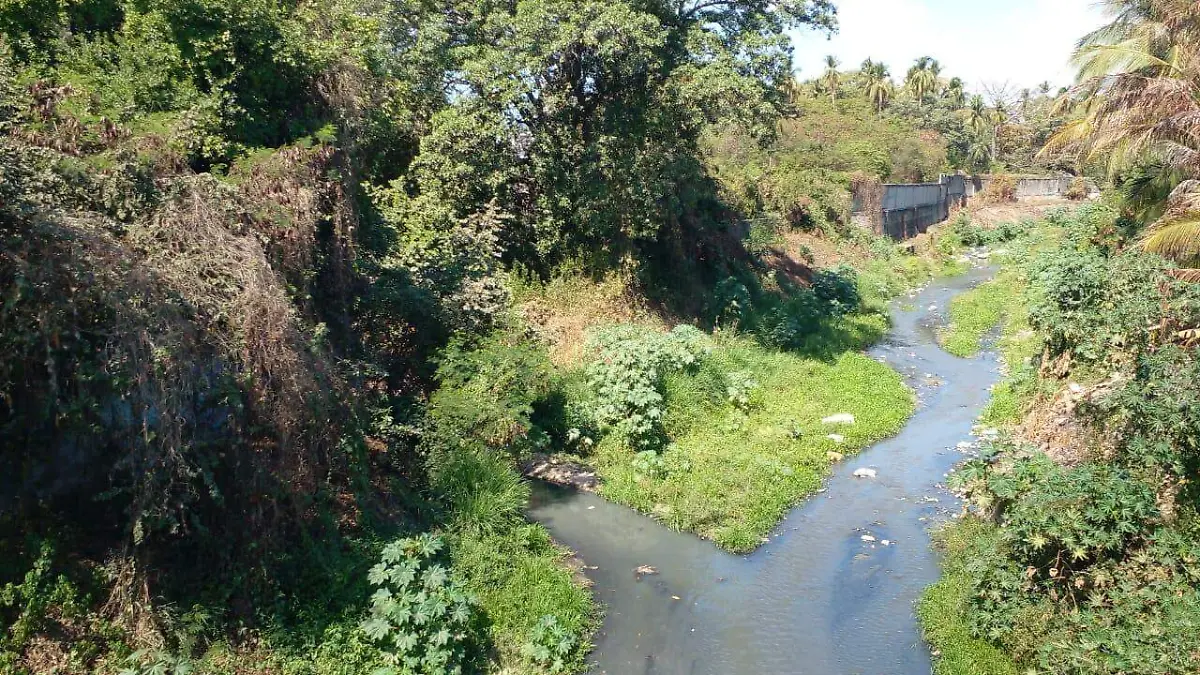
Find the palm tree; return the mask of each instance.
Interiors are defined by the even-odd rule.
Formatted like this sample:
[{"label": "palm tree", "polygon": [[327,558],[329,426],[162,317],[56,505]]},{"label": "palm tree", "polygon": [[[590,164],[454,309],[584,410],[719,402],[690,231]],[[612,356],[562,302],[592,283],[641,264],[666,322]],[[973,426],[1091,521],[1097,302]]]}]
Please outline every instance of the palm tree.
[{"label": "palm tree", "polygon": [[780,89],[784,96],[785,101],[790,105],[794,106],[797,105],[803,94],[803,90],[800,81],[794,72],[780,85]]},{"label": "palm tree", "polygon": [[970,143],[968,147],[967,159],[970,163],[971,167],[977,171],[984,171],[988,170],[991,158],[990,149],[987,143],[980,140],[975,140]]},{"label": "palm tree", "polygon": [[961,78],[955,77],[950,80],[943,92],[943,95],[952,108],[957,110],[963,108],[966,102],[965,85]]},{"label": "palm tree", "polygon": [[988,110],[988,119],[993,124],[992,135],[992,147],[991,154],[994,159],[998,154],[998,150],[997,145],[1002,132],[1010,118],[1009,112],[1003,100],[998,98],[993,102],[993,106]]},{"label": "palm tree", "polygon": [[975,94],[969,101],[965,111],[966,115],[966,125],[976,135],[970,149],[971,161],[977,167],[990,163],[991,158],[995,156],[995,140],[993,135],[991,144],[986,143],[989,131],[994,132],[994,122],[993,111],[989,109],[982,95]]},{"label": "palm tree", "polygon": [[831,98],[831,102],[836,103],[837,96],[841,81],[841,75],[838,69],[840,64],[837,58],[832,55],[827,55],[825,59],[826,68],[821,78],[821,82],[825,88],[829,91]]},{"label": "palm tree", "polygon": [[1179,181],[1161,209],[1162,215],[1151,223],[1141,243],[1145,248],[1185,264],[1200,265],[1200,3],[1188,0],[1107,0],[1105,5],[1112,22],[1085,37],[1073,57],[1078,70],[1077,84],[1067,93],[1063,101],[1078,113],[1078,119],[1065,127],[1043,149],[1042,154],[1066,147],[1077,150],[1083,159],[1106,158],[1111,173],[1154,162]]},{"label": "palm tree", "polygon": [[972,96],[966,109],[967,115],[967,126],[981,136],[988,129],[989,120],[989,112],[986,103],[981,95],[976,94]]},{"label": "palm tree", "polygon": [[893,96],[895,91],[894,85],[891,80],[889,70],[885,64],[875,62],[869,58],[863,63],[861,71],[866,85],[865,89],[867,97],[876,107],[878,113],[881,117],[883,109]]},{"label": "palm tree", "polygon": [[919,58],[907,73],[905,86],[911,92],[918,103],[922,102],[926,97],[936,89],[941,68],[935,59],[927,56]]}]

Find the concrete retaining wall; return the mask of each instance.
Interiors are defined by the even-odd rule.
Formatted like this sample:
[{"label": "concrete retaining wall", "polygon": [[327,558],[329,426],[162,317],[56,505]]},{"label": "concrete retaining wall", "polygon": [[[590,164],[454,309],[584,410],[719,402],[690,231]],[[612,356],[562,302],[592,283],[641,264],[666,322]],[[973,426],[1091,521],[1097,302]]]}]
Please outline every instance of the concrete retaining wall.
[{"label": "concrete retaining wall", "polygon": [[[881,186],[882,194],[875,194],[881,205],[881,214],[867,213],[866,205],[874,201],[866,196],[856,193],[853,202],[853,221],[869,226],[875,233],[899,240],[908,239],[924,232],[933,225],[947,220],[954,209],[965,205],[969,198],[983,192],[995,177],[991,176],[975,176],[945,175],[936,183],[904,184],[886,184]],[[1073,177],[1017,178],[1017,198],[1064,197],[1074,181]],[[1098,190],[1089,181],[1089,192],[1095,194]]]},{"label": "concrete retaining wall", "polygon": [[[878,218],[872,218],[867,213],[864,222],[872,222],[872,228],[876,233],[900,240],[913,237],[924,232],[931,226],[947,219],[953,208],[966,204],[967,188],[966,181],[963,176],[943,176],[937,183],[903,184],[886,184],[882,186],[881,213]],[[868,200],[856,195],[853,208],[856,214],[861,213]]]}]

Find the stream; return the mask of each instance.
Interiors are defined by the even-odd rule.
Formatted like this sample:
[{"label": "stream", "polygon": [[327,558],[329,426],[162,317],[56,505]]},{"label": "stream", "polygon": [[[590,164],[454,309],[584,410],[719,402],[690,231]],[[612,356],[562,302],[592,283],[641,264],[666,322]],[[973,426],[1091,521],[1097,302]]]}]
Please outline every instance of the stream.
[{"label": "stream", "polygon": [[[937,280],[916,296],[894,304],[890,334],[869,353],[902,373],[921,401],[916,413],[900,433],[835,466],[823,490],[792,510],[757,551],[745,556],[729,554],[690,534],[674,532],[647,517],[589,494],[542,484],[536,485],[529,515],[585,560],[594,593],[607,612],[590,659],[597,674],[830,675],[928,675],[932,662],[915,617],[915,604],[923,590],[939,578],[938,557],[930,547],[929,529],[958,507],[942,486],[947,473],[965,457],[956,445],[967,439],[999,376],[999,363],[990,352],[973,359],[958,359],[939,349],[934,334],[952,297],[989,278],[993,270],[977,269],[964,276]],[[855,479],[852,472],[865,466],[879,471],[876,479]],[[659,572],[639,579],[633,571],[644,564]]]}]

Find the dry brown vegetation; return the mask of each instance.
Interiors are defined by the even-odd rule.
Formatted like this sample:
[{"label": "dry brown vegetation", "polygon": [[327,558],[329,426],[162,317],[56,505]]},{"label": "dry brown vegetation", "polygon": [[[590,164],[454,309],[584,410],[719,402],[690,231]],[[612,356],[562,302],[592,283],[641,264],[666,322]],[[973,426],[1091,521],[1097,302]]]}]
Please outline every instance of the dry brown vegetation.
[{"label": "dry brown vegetation", "polygon": [[585,355],[584,348],[587,332],[596,327],[620,323],[633,323],[645,326],[649,330],[664,331],[674,324],[666,312],[652,307],[630,278],[615,274],[597,283],[583,276],[569,276],[557,278],[520,301],[518,305],[519,312],[534,333],[548,345],[551,359],[554,364],[567,366],[579,364]]},{"label": "dry brown vegetation", "polygon": [[965,211],[970,216],[972,223],[987,229],[992,229],[1002,224],[1044,219],[1049,212],[1069,205],[1070,201],[1059,198],[1047,197],[1045,198],[1031,198],[1008,202],[999,203],[977,202],[969,204]]},{"label": "dry brown vegetation", "polygon": [[[149,572],[200,541],[219,532],[224,543],[208,562],[214,566],[232,564],[238,556],[275,547],[310,518],[307,505],[318,492],[347,478],[337,450],[354,401],[321,332],[310,298],[319,284],[326,296],[346,291],[354,247],[342,195],[322,179],[334,154],[328,150],[288,149],[277,153],[235,187],[191,172],[160,171],[152,176],[162,200],[143,216],[122,223],[107,213],[88,210],[95,181],[105,186],[115,172],[78,175],[79,186],[42,171],[48,149],[29,151],[11,145],[3,149],[28,171],[17,179],[50,182],[42,203],[13,204],[17,218],[0,220],[0,284],[10,289],[4,320],[6,357],[0,367],[8,412],[27,423],[5,441],[10,468],[23,477],[14,497],[16,510],[32,517],[40,508],[78,514],[93,544],[114,552],[107,616],[146,644],[155,644],[156,617],[147,611],[164,575]],[[30,645],[35,671],[54,660],[56,647],[42,638]],[[25,438],[40,438],[41,461],[26,457]],[[107,495],[99,503],[76,498],[82,493]],[[317,256],[323,261],[324,278],[313,276]]]}]

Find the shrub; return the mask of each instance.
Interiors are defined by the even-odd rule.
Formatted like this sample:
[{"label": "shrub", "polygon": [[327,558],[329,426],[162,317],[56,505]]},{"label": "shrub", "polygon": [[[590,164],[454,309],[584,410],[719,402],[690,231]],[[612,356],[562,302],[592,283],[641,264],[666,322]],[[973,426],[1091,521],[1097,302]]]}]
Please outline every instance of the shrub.
[{"label": "shrub", "polygon": [[371,599],[370,617],[361,623],[361,629],[368,639],[385,647],[385,660],[402,675],[451,675],[463,672],[473,635],[472,622],[476,600],[465,591],[438,557],[445,547],[443,539],[427,534],[415,538],[398,540],[384,547],[381,561],[369,571],[369,582],[377,588]]},{"label": "shrub", "polygon": [[632,466],[637,475],[647,478],[654,479],[662,478],[668,474],[669,470],[666,462],[662,455],[653,450],[644,450],[636,454],[632,461]]},{"label": "shrub", "polygon": [[976,225],[966,213],[961,213],[952,224],[950,229],[951,241],[962,246],[973,248],[1000,244],[1009,242],[1019,237],[1034,226],[1029,223],[1021,223],[1007,222],[990,229]]},{"label": "shrub", "polygon": [[1109,395],[1096,402],[1083,406],[1083,410],[1116,437],[1121,455],[1117,458],[1131,466],[1152,467],[1183,480],[1183,491],[1193,499],[1200,495],[1187,477],[1197,475],[1200,470],[1200,393],[1195,385],[1200,379],[1200,357],[1194,349],[1186,349],[1176,345],[1167,345],[1141,354],[1133,363],[1133,375]]},{"label": "shrub", "polygon": [[788,162],[771,168],[758,183],[758,189],[766,206],[773,212],[781,214],[785,223],[791,228],[807,231],[819,230],[831,235],[836,234],[839,225],[846,223],[849,218],[850,197],[848,181],[845,175]]},{"label": "shrub", "polygon": [[819,270],[813,277],[812,286],[813,293],[823,306],[824,313],[830,316],[842,316],[855,312],[860,308],[861,302],[858,286],[857,272],[852,268],[843,264],[835,268]]},{"label": "shrub", "polygon": [[806,338],[818,332],[825,317],[827,307],[811,289],[797,289],[788,300],[769,311],[759,319],[755,328],[755,334],[759,342],[767,347],[778,349],[798,349],[804,346]]},{"label": "shrub", "polygon": [[1074,201],[1082,201],[1088,197],[1089,191],[1086,179],[1082,177],[1075,177],[1072,181],[1064,195],[1068,199]]},{"label": "shrub", "polygon": [[773,249],[783,245],[783,238],[780,232],[781,224],[776,216],[764,215],[751,220],[749,224],[749,231],[743,242],[746,251],[757,258],[760,258]]},{"label": "shrub", "polygon": [[[1196,545],[1198,493],[1188,478],[1200,471],[1200,402],[1195,391],[1200,367],[1189,329],[1200,324],[1200,289],[1166,276],[1162,259],[1133,250],[1122,250],[1114,212],[1101,204],[1087,204],[1073,213],[1055,212],[1052,224],[1066,230],[1062,245],[1023,264],[1030,282],[1030,321],[1045,337],[1048,354],[1083,363],[1079,379],[1098,376],[1107,380],[1076,405],[1080,422],[1097,428],[1109,447],[1078,466],[1060,466],[1048,457],[1005,444],[1001,457],[970,463],[956,474],[956,482],[997,526],[984,526],[970,557],[954,564],[956,581],[967,585],[965,612],[974,637],[992,640],[1030,671],[1095,675],[1141,675],[1197,672],[1200,643],[1195,627],[1200,619],[1200,548]],[[1020,381],[1011,387],[1043,389]],[[1032,366],[1021,377],[1033,377]],[[1062,383],[1047,381],[1056,390]]]},{"label": "shrub", "polygon": [[522,648],[523,653],[533,662],[538,665],[546,672],[554,674],[567,672],[570,657],[579,643],[579,638],[561,625],[555,615],[542,616],[532,632],[528,641]]},{"label": "shrub", "polygon": [[1104,320],[1097,311],[1107,294],[1109,269],[1105,260],[1094,251],[1083,252],[1068,250],[1060,250],[1044,254],[1031,265],[1030,272],[1033,291],[1029,314],[1030,325],[1044,333],[1046,342],[1054,356],[1071,350],[1077,356],[1092,360],[1100,358],[1104,352],[1096,340],[1096,331]]},{"label": "shrub", "polygon": [[741,324],[749,315],[753,308],[752,296],[747,286],[735,277],[728,277],[717,284],[713,293],[712,308],[713,324],[720,326],[728,326],[735,327]]},{"label": "shrub", "polygon": [[736,371],[726,375],[728,400],[737,410],[743,413],[747,413],[758,403],[756,394],[762,387],[750,371]]},{"label": "shrub", "polygon": [[596,356],[587,369],[589,380],[596,394],[595,416],[602,431],[615,434],[640,450],[656,450],[663,441],[661,426],[664,410],[662,379],[667,372],[689,369],[696,365],[708,349],[706,336],[693,326],[680,326],[666,334],[656,333],[633,325],[617,325],[595,331],[588,339],[588,347]]},{"label": "shrub", "polygon": [[549,394],[552,382],[550,362],[544,349],[514,334],[496,332],[473,348],[465,338],[457,338],[441,353],[437,375],[440,385],[429,400],[429,416],[433,424],[431,441],[439,445],[454,444],[464,438],[474,439],[493,449],[502,449],[516,455],[529,450],[539,440],[530,422],[535,403]]},{"label": "shrub", "polygon": [[979,197],[981,202],[994,204],[1003,203],[1009,203],[1017,201],[1017,181],[1013,176],[1007,175],[994,175]]},{"label": "shrub", "polygon": [[989,560],[975,575],[976,626],[979,633],[995,639],[1008,636],[1018,626],[1020,613],[1043,597],[1072,606],[1083,602],[1096,587],[1095,566],[1119,561],[1153,531],[1158,514],[1153,491],[1120,468],[1090,463],[1074,468],[1060,467],[1042,453],[1007,464],[988,466],[978,463],[964,470],[972,502],[999,516],[1001,556]]}]

